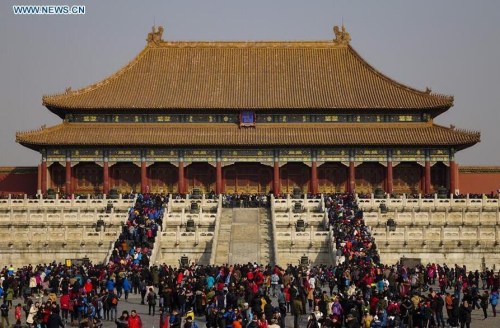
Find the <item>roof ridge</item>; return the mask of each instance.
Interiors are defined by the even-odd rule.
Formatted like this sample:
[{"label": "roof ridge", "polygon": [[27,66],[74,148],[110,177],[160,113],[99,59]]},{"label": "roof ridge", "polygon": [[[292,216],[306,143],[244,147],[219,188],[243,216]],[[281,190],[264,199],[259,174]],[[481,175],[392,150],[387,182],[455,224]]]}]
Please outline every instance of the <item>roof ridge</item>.
[{"label": "roof ridge", "polygon": [[481,134],[481,132],[480,131],[468,129],[452,127],[448,127],[438,124],[432,124],[435,126],[439,128],[449,130],[463,134],[480,136]]},{"label": "roof ridge", "polygon": [[144,57],[151,47],[146,45],[137,55],[124,66],[119,69],[110,75],[100,80],[85,87],[73,91],[70,86],[64,93],[58,93],[50,95],[46,95],[42,96],[42,106],[48,106],[51,104],[47,102],[55,99],[62,99],[64,98],[87,93],[109,83],[120,76],[133,67]]},{"label": "roof ridge", "polygon": [[285,46],[290,45],[302,47],[318,46],[318,45],[341,49],[343,48],[347,48],[346,45],[333,42],[333,40],[192,40],[194,41],[186,40],[169,40],[163,41],[157,44],[149,45],[154,48],[181,47],[200,47],[200,46],[221,48],[224,47],[252,47],[261,45],[262,46]]},{"label": "roof ridge", "polygon": [[411,87],[383,73],[367,62],[353,47],[349,45],[348,48],[357,59],[365,66],[374,73],[389,82],[398,87],[425,97],[432,98],[448,99],[450,102],[449,107],[453,106],[454,96],[450,95],[446,95],[438,93],[434,93],[428,88],[424,91]]}]

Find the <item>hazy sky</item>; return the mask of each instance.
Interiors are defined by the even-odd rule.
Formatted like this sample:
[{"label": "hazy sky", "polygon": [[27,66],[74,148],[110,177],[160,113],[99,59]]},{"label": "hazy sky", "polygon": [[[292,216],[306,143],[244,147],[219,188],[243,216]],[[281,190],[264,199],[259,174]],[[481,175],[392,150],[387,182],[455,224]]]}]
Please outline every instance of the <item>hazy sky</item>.
[{"label": "hazy sky", "polygon": [[[80,88],[108,76],[130,61],[146,44],[145,39],[154,22],[165,27],[164,39],[175,40],[320,40],[333,39],[332,27],[344,22],[352,39],[351,44],[365,60],[393,79],[413,87],[424,89],[428,86],[436,92],[455,96],[455,106],[437,119],[437,124],[481,131],[481,143],[458,154],[459,164],[500,165],[500,135],[498,128],[500,121],[500,0],[467,1],[449,0],[390,1],[276,0],[197,0],[165,0],[161,1],[103,0],[58,1],[42,0],[0,0],[0,147],[2,151],[0,166],[13,165],[33,166],[40,162],[39,154],[15,143],[15,130],[28,130],[60,123],[60,119],[42,106],[42,95],[63,92],[66,87]],[[85,4],[87,13],[80,16],[19,16],[13,14],[12,6],[21,4]]]}]

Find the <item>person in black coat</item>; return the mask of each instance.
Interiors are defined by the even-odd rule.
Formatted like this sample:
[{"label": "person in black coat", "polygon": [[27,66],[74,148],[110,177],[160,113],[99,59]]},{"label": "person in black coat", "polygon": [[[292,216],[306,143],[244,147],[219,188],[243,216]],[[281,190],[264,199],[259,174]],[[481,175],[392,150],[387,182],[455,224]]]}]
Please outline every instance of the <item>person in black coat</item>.
[{"label": "person in black coat", "polygon": [[470,328],[471,318],[471,313],[472,309],[467,300],[464,300],[460,306],[459,311],[459,315],[460,327],[463,328],[465,327]]},{"label": "person in black coat", "polygon": [[59,314],[59,312],[57,309],[53,309],[51,313],[47,322],[47,328],[57,328],[61,327],[64,328],[65,326]]}]

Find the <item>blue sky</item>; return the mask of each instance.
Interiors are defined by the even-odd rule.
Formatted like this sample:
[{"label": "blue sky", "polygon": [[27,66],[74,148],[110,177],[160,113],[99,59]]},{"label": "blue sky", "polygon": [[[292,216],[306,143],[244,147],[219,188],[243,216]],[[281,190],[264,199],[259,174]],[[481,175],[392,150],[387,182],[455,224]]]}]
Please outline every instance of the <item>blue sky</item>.
[{"label": "blue sky", "polygon": [[[79,88],[102,79],[120,68],[133,58],[146,44],[145,38],[154,23],[165,26],[164,39],[177,40],[325,40],[333,38],[332,27],[344,22],[352,38],[351,44],[365,60],[385,74],[402,83],[421,89],[429,87],[436,92],[455,96],[455,106],[436,120],[438,124],[482,131],[482,142],[471,148],[460,152],[457,157],[460,165],[500,165],[499,137],[500,105],[500,1],[491,0],[473,1],[450,0],[390,1],[347,1],[317,0],[313,1],[277,0],[230,1],[214,0],[170,0],[166,1],[96,0],[65,1],[35,0],[17,1],[3,0],[0,4],[0,148],[4,155],[0,159],[0,166],[13,165],[35,166],[40,159],[39,154],[15,143],[15,130],[27,130],[57,124],[61,120],[41,106],[42,95],[63,92],[66,87]],[[86,5],[86,14],[78,16],[21,16],[13,14],[12,5],[31,4]]]}]

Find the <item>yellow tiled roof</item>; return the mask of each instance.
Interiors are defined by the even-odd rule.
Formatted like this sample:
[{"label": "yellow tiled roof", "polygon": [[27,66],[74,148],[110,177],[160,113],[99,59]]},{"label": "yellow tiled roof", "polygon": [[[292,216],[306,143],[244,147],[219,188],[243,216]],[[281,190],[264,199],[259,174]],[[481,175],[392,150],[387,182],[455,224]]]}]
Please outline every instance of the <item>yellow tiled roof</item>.
[{"label": "yellow tiled roof", "polygon": [[111,76],[97,83],[76,91],[69,90],[62,94],[42,97],[44,105],[51,108],[68,109],[202,109],[280,109],[284,108],[299,109],[446,109],[453,105],[453,97],[420,91],[401,84],[385,76],[368,64],[351,46],[330,41],[304,42],[168,42],[162,41],[157,44],[150,43],[127,65]]},{"label": "yellow tiled roof", "polygon": [[49,146],[163,146],[171,147],[180,146],[250,146],[254,147],[277,146],[308,146],[401,145],[419,145],[423,146],[444,145],[456,146],[458,149],[470,146],[480,141],[480,133],[447,128],[429,123],[413,123],[409,124],[387,123],[368,124],[362,123],[324,123],[320,124],[308,123],[273,123],[259,124],[255,127],[241,128],[237,124],[207,123],[164,124],[158,123],[63,123],[53,127],[32,131],[16,133],[16,141],[30,148]]}]

